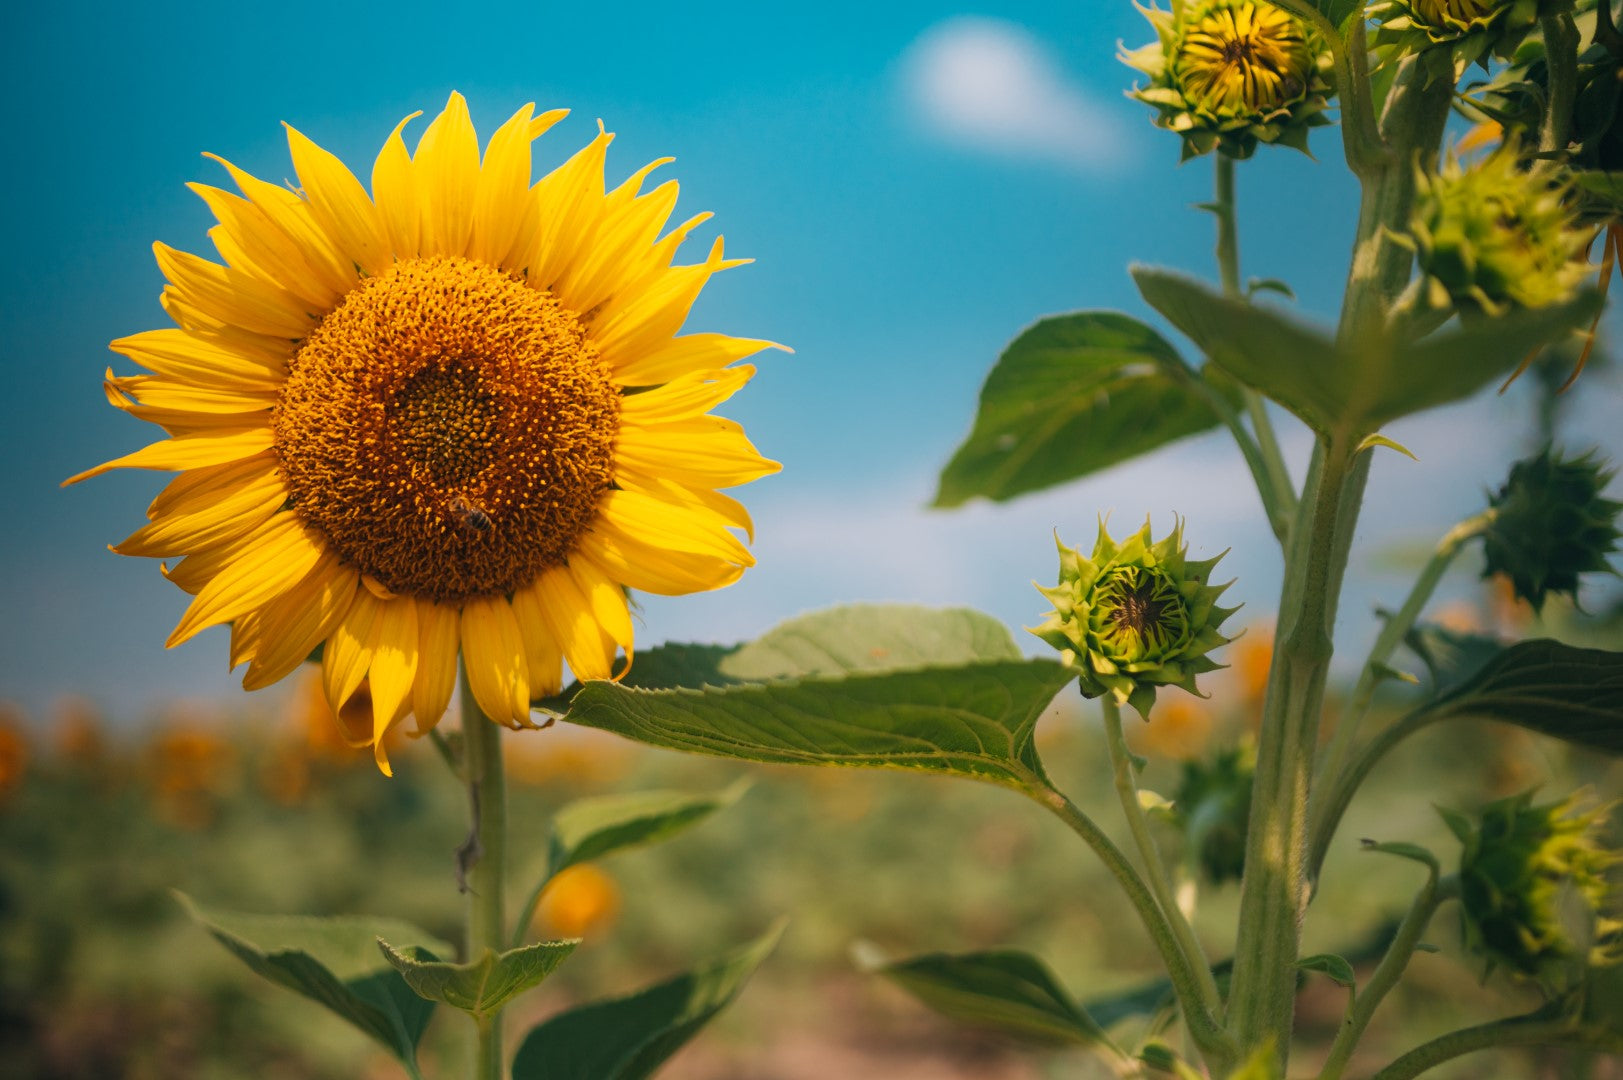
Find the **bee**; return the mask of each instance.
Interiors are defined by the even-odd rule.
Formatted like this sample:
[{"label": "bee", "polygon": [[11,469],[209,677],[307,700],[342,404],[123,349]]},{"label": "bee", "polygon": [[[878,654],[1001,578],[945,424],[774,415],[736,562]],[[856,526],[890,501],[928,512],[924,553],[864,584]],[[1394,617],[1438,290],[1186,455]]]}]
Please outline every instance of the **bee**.
[{"label": "bee", "polygon": [[457,518],[461,527],[482,535],[488,532],[492,525],[491,519],[486,511],[475,503],[461,496],[456,496],[451,501],[449,509]]}]

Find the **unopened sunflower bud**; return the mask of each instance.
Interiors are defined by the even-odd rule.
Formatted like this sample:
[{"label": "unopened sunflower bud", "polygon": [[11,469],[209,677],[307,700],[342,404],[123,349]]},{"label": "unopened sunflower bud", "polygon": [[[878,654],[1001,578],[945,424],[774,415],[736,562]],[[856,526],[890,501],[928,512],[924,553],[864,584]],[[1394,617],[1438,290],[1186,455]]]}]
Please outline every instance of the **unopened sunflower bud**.
[{"label": "unopened sunflower bud", "polygon": [[1237,747],[1220,752],[1211,761],[1191,761],[1184,764],[1180,783],[1174,798],[1174,816],[1205,877],[1214,884],[1242,877],[1249,813],[1255,767],[1255,752],[1249,747]]},{"label": "unopened sunflower bud", "polygon": [[1182,137],[1185,160],[1216,149],[1232,158],[1249,158],[1259,142],[1307,149],[1307,129],[1331,122],[1324,114],[1332,89],[1326,73],[1330,58],[1325,43],[1296,17],[1262,0],[1209,0],[1186,3],[1174,1],[1173,11],[1140,8],[1156,30],[1157,40],[1139,49],[1121,52],[1120,60],[1149,76],[1149,84],[1129,94],[1157,109],[1156,125],[1178,132]]},{"label": "unopened sunflower bud", "polygon": [[1210,586],[1210,574],[1221,556],[1205,561],[1187,560],[1181,520],[1166,538],[1152,543],[1148,519],[1142,528],[1119,545],[1110,538],[1102,522],[1091,558],[1057,540],[1061,566],[1058,585],[1038,590],[1054,605],[1046,620],[1030,631],[1062,652],[1068,662],[1079,668],[1081,693],[1090,698],[1110,693],[1118,704],[1131,704],[1147,721],[1158,686],[1177,686],[1197,695],[1196,675],[1220,668],[1207,654],[1230,641],[1219,632],[1220,623],[1238,609],[1217,607],[1216,601],[1228,585]]},{"label": "unopened sunflower bud", "polygon": [[1572,191],[1559,166],[1549,161],[1520,162],[1517,147],[1508,144],[1469,166],[1451,158],[1437,174],[1420,173],[1411,235],[1418,262],[1439,307],[1450,301],[1463,310],[1497,315],[1511,308],[1539,308],[1569,299],[1590,269],[1584,257],[1595,231],[1580,224]]},{"label": "unopened sunflower bud", "polygon": [[1623,504],[1601,495],[1613,474],[1599,466],[1590,454],[1567,460],[1547,450],[1513,465],[1507,481],[1490,503],[1495,515],[1484,535],[1485,577],[1500,573],[1509,579],[1516,595],[1539,611],[1549,593],[1563,593],[1576,598],[1580,573],[1608,571],[1608,555],[1615,550],[1620,534],[1616,523]]},{"label": "unopened sunflower bud", "polygon": [[1571,9],[1569,0],[1389,0],[1370,6],[1369,18],[1379,25],[1373,43],[1381,62],[1393,62],[1407,55],[1421,55],[1431,78],[1446,77],[1453,81],[1472,63],[1481,63],[1485,69],[1491,55],[1508,61],[1544,15]]},{"label": "unopened sunflower bud", "polygon": [[1576,796],[1549,805],[1533,806],[1531,791],[1489,804],[1475,823],[1455,811],[1442,811],[1449,825],[1463,844],[1459,874],[1461,908],[1467,946],[1487,958],[1490,968],[1498,963],[1519,975],[1553,985],[1584,966],[1601,966],[1623,960],[1623,921],[1615,917],[1616,889],[1607,881],[1607,871],[1620,860],[1619,855],[1600,846],[1595,835],[1607,816],[1604,808],[1578,812]]}]

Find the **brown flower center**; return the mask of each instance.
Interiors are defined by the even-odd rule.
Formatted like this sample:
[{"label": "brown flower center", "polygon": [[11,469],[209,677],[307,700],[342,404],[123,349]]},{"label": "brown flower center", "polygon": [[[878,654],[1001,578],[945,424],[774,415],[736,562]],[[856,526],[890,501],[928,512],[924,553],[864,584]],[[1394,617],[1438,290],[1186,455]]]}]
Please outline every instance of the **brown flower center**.
[{"label": "brown flower center", "polygon": [[295,512],[323,533],[337,552],[391,590],[446,601],[513,590],[563,560],[594,516],[598,501],[612,481],[620,396],[576,316],[550,295],[497,268],[457,257],[431,257],[404,262],[354,288],[299,346],[273,417],[274,437]]}]

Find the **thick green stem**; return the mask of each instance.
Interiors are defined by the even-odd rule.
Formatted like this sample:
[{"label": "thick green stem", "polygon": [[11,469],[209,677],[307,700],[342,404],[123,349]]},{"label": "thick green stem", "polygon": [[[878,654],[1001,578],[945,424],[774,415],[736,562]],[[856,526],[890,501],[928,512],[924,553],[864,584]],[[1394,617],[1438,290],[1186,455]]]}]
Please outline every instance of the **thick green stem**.
[{"label": "thick green stem", "polygon": [[[1387,620],[1373,647],[1361,673],[1343,722],[1337,728],[1320,775],[1333,781],[1339,778],[1358,729],[1370,710],[1376,690],[1384,678],[1388,662],[1427,604],[1445,573],[1467,543],[1482,534],[1496,516],[1496,511],[1487,510],[1455,525],[1438,543],[1431,558],[1418,577],[1400,610]],[[1316,821],[1321,815],[1317,792],[1310,816]],[[1310,874],[1317,876],[1319,861],[1310,860]]]},{"label": "thick green stem", "polygon": [[1095,852],[1134,906],[1158,950],[1173,987],[1187,1029],[1213,1075],[1225,1075],[1236,1060],[1233,1041],[1203,1003],[1202,980],[1183,951],[1166,914],[1125,855],[1093,821],[1060,792],[1035,780],[1025,791],[1035,800],[1057,816]]},{"label": "thick green stem", "polygon": [[1541,17],[1540,24],[1545,42],[1548,77],[1548,103],[1540,134],[1539,150],[1544,154],[1564,153],[1568,146],[1577,88],[1577,53],[1582,40],[1571,13]]},{"label": "thick green stem", "polygon": [[1175,935],[1179,946],[1199,983],[1202,1004],[1214,1014],[1221,1006],[1221,999],[1206,956],[1188,920],[1176,903],[1158,848],[1153,838],[1140,800],[1132,763],[1123,730],[1120,709],[1112,696],[1106,695],[1101,700],[1115,787],[1153,894]]},{"label": "thick green stem", "polygon": [[1384,729],[1364,746],[1340,774],[1336,775],[1327,795],[1316,801],[1308,858],[1308,869],[1311,876],[1316,878],[1341,819],[1358,788],[1377,762],[1397,744],[1436,719],[1434,714],[1422,710],[1410,714]]},{"label": "thick green stem", "polygon": [[1438,907],[1445,901],[1457,895],[1457,880],[1452,877],[1438,881],[1434,868],[1425,886],[1418,895],[1369,982],[1357,991],[1351,1007],[1331,1048],[1319,1080],[1339,1080],[1359,1040],[1382,1000],[1397,983],[1420,942],[1421,937]]},{"label": "thick green stem", "polygon": [[[504,910],[506,815],[505,783],[501,745],[501,728],[486,716],[475,701],[464,676],[461,694],[464,741],[465,777],[470,798],[472,834],[463,854],[467,894],[466,959],[473,962],[488,949],[501,953],[506,947]],[[505,1075],[500,1011],[478,1022],[473,1080],[500,1080]]]},{"label": "thick green stem", "polygon": [[1372,1080],[1409,1080],[1444,1062],[1468,1053],[1498,1047],[1538,1045],[1598,1050],[1613,1054],[1623,1054],[1623,1033],[1612,1027],[1593,1025],[1576,1025],[1568,1020],[1532,1016],[1501,1020],[1449,1033],[1415,1048],[1375,1074]]}]

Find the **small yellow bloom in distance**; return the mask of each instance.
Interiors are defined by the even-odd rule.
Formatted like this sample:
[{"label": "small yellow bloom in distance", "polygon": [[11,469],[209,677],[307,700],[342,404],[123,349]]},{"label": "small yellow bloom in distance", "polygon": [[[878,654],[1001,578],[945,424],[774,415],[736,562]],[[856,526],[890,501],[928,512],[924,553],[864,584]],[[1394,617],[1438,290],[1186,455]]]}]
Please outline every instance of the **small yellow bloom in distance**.
[{"label": "small yellow bloom in distance", "polygon": [[606,931],[618,914],[621,898],[619,887],[611,876],[594,864],[584,863],[566,868],[550,881],[543,892],[537,907],[532,928],[545,939],[588,937]]}]

